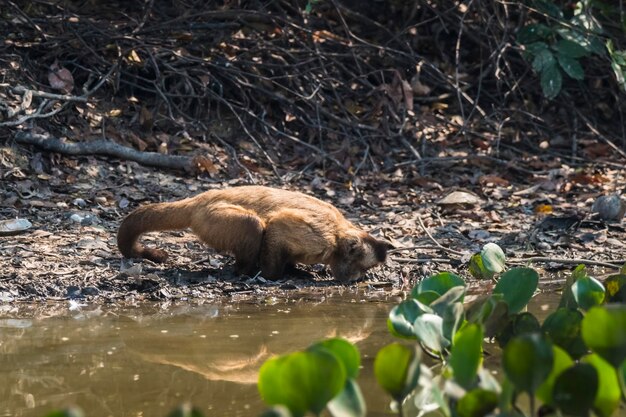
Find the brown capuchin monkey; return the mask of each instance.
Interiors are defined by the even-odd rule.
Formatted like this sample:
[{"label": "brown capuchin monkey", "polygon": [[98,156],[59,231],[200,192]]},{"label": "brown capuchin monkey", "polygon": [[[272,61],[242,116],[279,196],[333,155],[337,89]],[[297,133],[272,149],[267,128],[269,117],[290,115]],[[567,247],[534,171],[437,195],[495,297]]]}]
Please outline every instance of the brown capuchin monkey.
[{"label": "brown capuchin monkey", "polygon": [[126,258],[146,258],[156,262],[163,262],[168,258],[165,250],[145,247],[137,241],[140,235],[147,232],[190,228],[205,243],[218,251],[234,254],[236,271],[241,274],[254,275],[260,266],[262,276],[269,279],[280,279],[287,265],[319,263],[329,265],[336,280],[344,281],[353,280],[363,275],[366,270],[385,262],[390,243],[375,238],[351,223],[333,205],[302,193],[261,186],[242,186],[219,190],[212,190],[179,201],[151,204],[137,208],[123,220],[117,236],[118,248]]}]

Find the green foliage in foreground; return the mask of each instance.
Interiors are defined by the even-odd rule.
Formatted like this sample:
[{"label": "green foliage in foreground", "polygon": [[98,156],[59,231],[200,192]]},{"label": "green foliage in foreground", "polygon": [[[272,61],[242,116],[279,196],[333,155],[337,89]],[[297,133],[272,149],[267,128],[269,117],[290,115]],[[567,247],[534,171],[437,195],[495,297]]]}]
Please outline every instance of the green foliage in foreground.
[{"label": "green foliage in foreground", "polygon": [[[390,333],[401,340],[380,348],[374,362],[374,374],[379,384],[390,396],[392,407],[401,416],[432,416],[455,417],[565,415],[607,417],[614,414],[626,396],[626,266],[620,273],[607,278],[604,285],[588,274],[584,266],[577,267],[567,281],[558,308],[549,314],[542,323],[525,309],[537,289],[540,275],[532,268],[521,267],[504,270],[504,252],[491,244],[473,258],[474,273],[481,278],[492,279],[501,273],[493,291],[464,306],[466,284],[459,276],[445,272],[426,278],[414,287],[408,299],[393,307],[389,314],[387,325]],[[271,358],[260,368],[258,388],[262,398],[271,407],[262,416],[298,417],[310,414],[321,416],[325,409],[334,417],[361,417],[366,415],[366,405],[357,381],[361,363],[358,348],[346,340],[336,338],[317,342],[305,350]],[[484,352],[502,348],[500,383],[482,365]],[[183,406],[171,412],[170,417],[201,417],[202,413],[190,406]],[[77,410],[51,413],[48,417],[83,417]],[[421,360],[425,354],[436,361],[429,366]]]},{"label": "green foliage in foreground", "polygon": [[[491,293],[484,295],[466,307],[463,303],[466,290],[465,283],[459,276],[445,272],[428,277],[414,287],[409,298],[391,309],[387,325],[391,334],[402,340],[383,347],[374,360],[374,373],[380,385],[390,396],[393,406],[400,416],[419,415],[474,417],[493,415],[534,415],[547,412],[586,416],[592,412],[599,417],[611,416],[619,406],[626,389],[624,378],[626,371],[626,305],[621,303],[626,283],[626,274],[620,273],[609,278],[610,290],[588,274],[583,265],[575,269],[564,290],[560,304],[542,323],[525,309],[538,287],[539,274],[531,268],[521,267],[504,270],[505,257],[500,248],[491,244],[473,257],[470,266],[477,278],[488,279],[500,276]],[[365,406],[354,375],[348,377],[345,355],[355,364],[354,349],[349,355],[328,350],[338,359],[328,365],[336,369],[300,373],[299,377],[264,365],[260,372],[259,387],[263,399],[274,408],[266,415],[301,416],[307,413],[321,415],[324,402],[332,416],[365,416]],[[498,349],[490,340],[503,349],[501,362],[503,381],[499,382],[482,365],[484,350]],[[268,380],[288,380],[291,387],[306,383],[306,388],[292,398],[277,399],[290,396],[283,382],[267,385]],[[339,338],[320,343],[341,346],[340,351],[347,352],[349,343]],[[423,361],[421,352],[436,360],[436,366],[429,367]],[[329,398],[330,385],[343,387],[335,397]],[[276,361],[287,361],[293,353],[267,361],[270,365]],[[316,358],[310,357],[311,365],[297,369],[316,368]],[[322,390],[326,396],[306,397]],[[342,375],[336,382],[326,375]],[[313,352],[319,343],[303,352]],[[340,400],[343,407],[334,405]],[[298,406],[290,405],[297,400]]]}]

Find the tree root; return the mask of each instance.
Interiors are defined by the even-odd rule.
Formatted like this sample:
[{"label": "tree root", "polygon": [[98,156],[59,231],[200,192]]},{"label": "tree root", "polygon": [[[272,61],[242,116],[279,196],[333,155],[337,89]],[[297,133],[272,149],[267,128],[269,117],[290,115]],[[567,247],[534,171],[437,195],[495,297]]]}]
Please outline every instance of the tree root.
[{"label": "tree root", "polygon": [[188,172],[192,172],[196,170],[196,166],[194,158],[185,156],[166,155],[154,152],[143,152],[123,146],[109,140],[98,140],[87,142],[73,143],[65,142],[58,138],[45,134],[39,134],[31,132],[20,131],[16,133],[15,138],[16,142],[23,144],[27,144],[36,146],[44,150],[69,155],[96,155],[114,157],[125,160],[134,161],[143,165],[170,169],[183,170]]}]

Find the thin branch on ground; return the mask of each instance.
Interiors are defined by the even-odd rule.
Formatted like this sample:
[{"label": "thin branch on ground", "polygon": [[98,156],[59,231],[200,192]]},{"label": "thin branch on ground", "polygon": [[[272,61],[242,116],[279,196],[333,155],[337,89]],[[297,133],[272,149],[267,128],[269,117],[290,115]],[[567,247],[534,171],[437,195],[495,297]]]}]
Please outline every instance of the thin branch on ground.
[{"label": "thin branch on ground", "polygon": [[417,215],[417,219],[421,228],[427,235],[434,244],[440,249],[446,252],[451,253],[458,256],[464,256],[467,254],[446,247],[442,245],[433,237],[425,226],[421,218],[421,216]]},{"label": "thin branch on ground", "polygon": [[507,260],[507,262],[514,263],[526,264],[535,262],[539,263],[572,264],[581,264],[595,266],[601,266],[616,269],[620,269],[623,264],[626,263],[626,260],[617,260],[610,262],[590,260],[591,259],[568,259],[548,257],[529,257],[527,258],[511,258]]},{"label": "thin branch on ground", "polygon": [[449,263],[458,262],[458,260],[451,258],[414,258],[394,257],[389,258],[395,262],[411,264],[414,263],[431,263],[429,262],[438,263]]}]

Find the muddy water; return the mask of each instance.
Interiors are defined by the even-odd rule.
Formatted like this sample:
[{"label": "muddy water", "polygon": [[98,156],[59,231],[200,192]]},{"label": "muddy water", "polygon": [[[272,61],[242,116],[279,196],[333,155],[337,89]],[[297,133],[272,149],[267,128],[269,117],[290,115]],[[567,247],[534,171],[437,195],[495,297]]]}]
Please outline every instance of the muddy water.
[{"label": "muddy water", "polygon": [[[257,371],[263,361],[272,355],[304,348],[314,341],[327,337],[342,336],[356,343],[362,354],[363,369],[359,379],[371,416],[387,416],[388,400],[375,382],[372,374],[373,358],[379,348],[392,341],[386,329],[386,316],[394,301],[379,302],[363,301],[345,297],[332,297],[321,302],[297,302],[272,305],[236,304],[173,305],[162,307],[153,305],[121,308],[84,306],[70,311],[67,305],[43,308],[37,313],[0,309],[0,416],[42,416],[50,410],[75,405],[81,406],[88,417],[164,416],[176,405],[187,401],[196,405],[208,416],[257,416],[264,407],[256,390]],[[533,300],[533,309],[539,316],[547,304],[553,304],[553,298]]]}]

